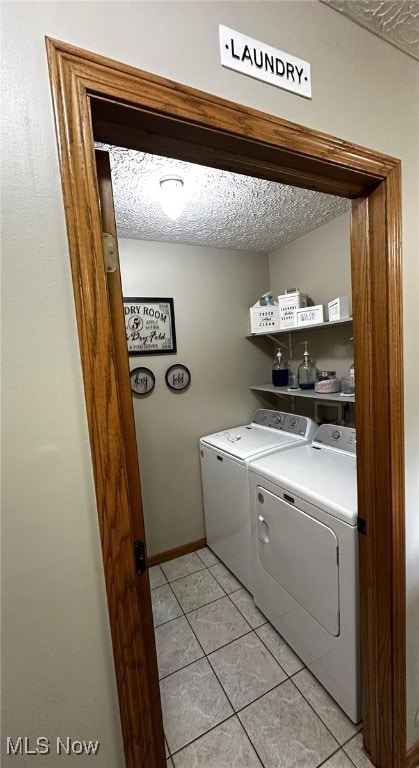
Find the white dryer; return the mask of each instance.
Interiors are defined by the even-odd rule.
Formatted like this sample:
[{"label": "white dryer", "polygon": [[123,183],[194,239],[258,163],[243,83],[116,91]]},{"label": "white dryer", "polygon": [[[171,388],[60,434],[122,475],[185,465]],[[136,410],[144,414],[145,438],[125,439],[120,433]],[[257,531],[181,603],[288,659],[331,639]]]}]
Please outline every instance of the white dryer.
[{"label": "white dryer", "polygon": [[273,410],[258,409],[254,415],[251,424],[224,430],[201,438],[200,443],[201,467],[205,518],[206,536],[208,545],[251,593],[253,592],[250,513],[248,477],[248,464],[251,459],[275,451],[292,448],[303,445],[311,440],[316,428],[315,424],[310,418]]},{"label": "white dryer", "polygon": [[355,429],[323,424],[318,429],[311,444],[280,455],[273,454],[251,461],[249,469],[251,504],[254,598],[258,606],[342,708],[355,723],[361,720],[360,680],[358,551],[357,518],[356,436]]}]

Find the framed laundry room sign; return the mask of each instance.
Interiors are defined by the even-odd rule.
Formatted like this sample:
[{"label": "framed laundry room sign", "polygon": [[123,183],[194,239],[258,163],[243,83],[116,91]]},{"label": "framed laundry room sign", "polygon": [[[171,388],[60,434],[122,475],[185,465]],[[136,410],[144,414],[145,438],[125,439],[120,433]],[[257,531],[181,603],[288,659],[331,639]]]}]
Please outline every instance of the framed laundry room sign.
[{"label": "framed laundry room sign", "polygon": [[123,301],[126,335],[129,355],[164,354],[173,354],[177,352],[174,309],[174,298],[134,297],[124,297]]}]

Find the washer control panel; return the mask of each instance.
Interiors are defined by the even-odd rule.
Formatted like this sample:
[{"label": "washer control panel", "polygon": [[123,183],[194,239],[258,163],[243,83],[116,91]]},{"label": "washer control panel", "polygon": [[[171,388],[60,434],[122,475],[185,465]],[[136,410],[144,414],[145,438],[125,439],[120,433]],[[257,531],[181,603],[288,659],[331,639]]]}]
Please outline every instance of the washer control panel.
[{"label": "washer control panel", "polygon": [[266,409],[258,409],[255,413],[252,419],[252,424],[256,424],[303,437],[309,438],[316,425],[310,418],[284,412]]},{"label": "washer control panel", "polygon": [[313,439],[313,446],[319,448],[328,448],[346,452],[356,455],[356,430],[352,428],[340,426],[323,424],[319,427],[316,432]]}]

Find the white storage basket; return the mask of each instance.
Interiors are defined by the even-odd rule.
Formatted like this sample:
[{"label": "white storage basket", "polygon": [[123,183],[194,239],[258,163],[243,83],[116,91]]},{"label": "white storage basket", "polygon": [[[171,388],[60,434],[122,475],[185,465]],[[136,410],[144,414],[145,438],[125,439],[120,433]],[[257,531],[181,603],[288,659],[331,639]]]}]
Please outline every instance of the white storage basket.
[{"label": "white storage basket", "polygon": [[271,306],[255,306],[250,308],[250,320],[251,332],[252,334],[259,333],[265,333],[278,331],[280,327],[279,322],[279,309],[278,305],[273,305]]},{"label": "white storage basket", "polygon": [[307,305],[307,295],[302,293],[298,290],[290,292],[278,296],[279,314],[279,326],[281,330],[283,329],[290,328],[295,326],[295,309],[305,308]]}]

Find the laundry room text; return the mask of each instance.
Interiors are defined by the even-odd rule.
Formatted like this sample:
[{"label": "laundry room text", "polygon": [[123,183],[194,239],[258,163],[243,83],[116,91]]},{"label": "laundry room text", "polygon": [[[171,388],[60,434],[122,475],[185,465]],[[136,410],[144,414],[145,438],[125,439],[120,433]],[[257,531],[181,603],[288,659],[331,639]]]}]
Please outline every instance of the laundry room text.
[{"label": "laundry room text", "polygon": [[290,54],[265,44],[222,25],[219,25],[219,33],[221,65],[228,68],[307,98],[311,98],[311,69],[309,63]]}]

